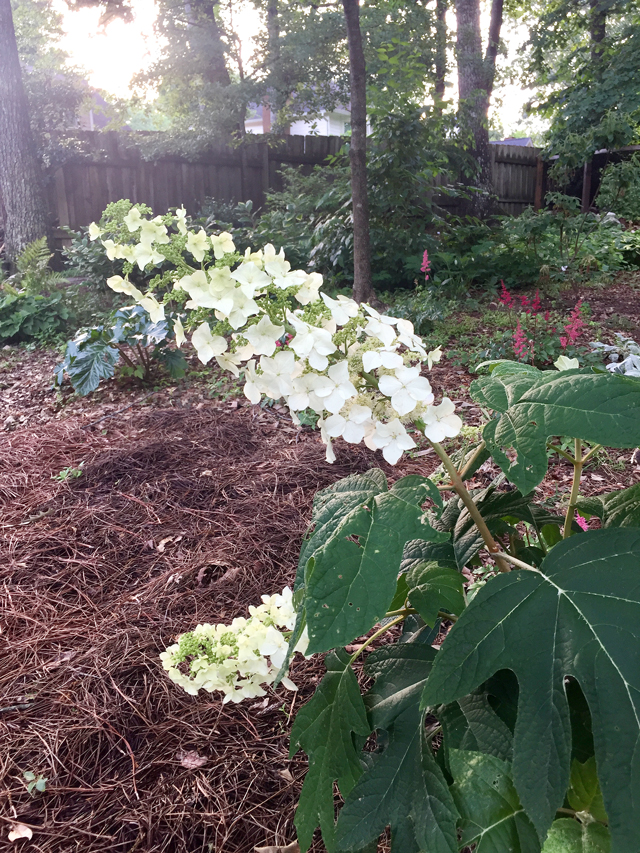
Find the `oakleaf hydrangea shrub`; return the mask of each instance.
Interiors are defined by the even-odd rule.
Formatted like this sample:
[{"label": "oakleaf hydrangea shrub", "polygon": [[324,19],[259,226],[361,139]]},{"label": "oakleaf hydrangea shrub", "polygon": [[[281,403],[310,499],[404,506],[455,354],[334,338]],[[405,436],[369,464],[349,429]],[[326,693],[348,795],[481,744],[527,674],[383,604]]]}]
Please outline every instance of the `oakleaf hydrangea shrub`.
[{"label": "oakleaf hydrangea shrub", "polygon": [[[428,353],[409,322],[321,292],[321,276],[294,269],[272,244],[240,255],[229,232],[212,236],[188,228],[179,211],[171,222],[132,214],[127,221],[130,237],[112,249],[147,265],[172,254],[172,288],[142,291],[123,275],[110,282],[158,320],[173,310],[178,346],[189,337],[203,363],[213,361],[243,379],[248,400],[283,397],[292,413],[313,409],[331,462],[333,441],[364,442],[396,465],[421,432],[442,465],[432,477],[410,474],[390,483],[379,468],[341,480],[316,495],[292,590],[271,597],[226,625],[201,625],[176,640],[161,657],[170,677],[194,695],[203,688],[232,703],[283,686],[294,651],[324,655],[326,673],[310,701],[299,710],[291,732],[291,755],[303,749],[310,764],[294,817],[301,851],[308,851],[318,827],[328,853],[375,851],[379,837],[390,827],[392,853],[452,853],[464,849],[519,853],[636,853],[640,848],[640,585],[640,485],[585,500],[580,494],[581,478],[601,446],[635,449],[640,443],[640,383],[635,377],[579,366],[565,350],[548,371],[523,361],[494,360],[481,366],[470,393],[486,416],[479,444],[462,454],[448,453],[442,443],[459,435],[463,425],[448,396],[437,403],[424,372],[441,356],[440,349]],[[541,503],[538,489],[555,453],[574,467],[570,492]],[[490,458],[500,472],[486,488],[474,488],[469,479]],[[363,692],[356,674],[362,658],[368,681]]]}]

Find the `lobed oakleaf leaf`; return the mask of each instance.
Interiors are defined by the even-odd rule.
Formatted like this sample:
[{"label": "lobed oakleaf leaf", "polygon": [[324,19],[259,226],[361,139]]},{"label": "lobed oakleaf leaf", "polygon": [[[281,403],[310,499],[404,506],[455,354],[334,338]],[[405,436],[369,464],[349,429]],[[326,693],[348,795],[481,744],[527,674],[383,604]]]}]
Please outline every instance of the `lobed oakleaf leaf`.
[{"label": "lobed oakleaf leaf", "polygon": [[448,612],[459,615],[465,607],[465,601],[463,591],[463,578],[459,571],[448,566],[443,566],[435,562],[423,562],[414,567],[407,574],[408,596],[412,607],[416,609],[427,625],[434,626],[437,619],[439,610],[443,609]]},{"label": "lobed oakleaf leaf", "polygon": [[541,853],[608,853],[612,850],[611,841],[611,836],[607,827],[597,823],[583,824],[571,818],[561,818],[553,823]]},{"label": "lobed oakleaf leaf", "polygon": [[431,481],[417,476],[402,478],[387,492],[379,494],[352,510],[342,522],[335,527],[322,546],[316,550],[306,566],[304,603],[309,636],[309,653],[316,653],[345,644],[366,632],[384,616],[396,590],[398,574],[406,543],[418,539],[434,542],[445,542],[450,534],[434,529],[420,505],[428,498],[432,498],[437,490]]},{"label": "lobed oakleaf leaf", "polygon": [[594,819],[603,823],[608,822],[598,778],[595,757],[591,756],[586,762],[582,763],[575,759],[572,761],[571,768],[570,786],[567,795],[569,806],[579,812],[588,812]]},{"label": "lobed oakleaf leaf", "polygon": [[[524,493],[530,491],[540,483],[546,474],[548,463],[546,444],[549,436],[566,435],[611,447],[630,448],[640,445],[640,383],[636,379],[606,372],[592,372],[584,370],[544,371],[537,380],[534,374],[506,374],[481,378],[471,385],[472,397],[502,414],[485,426],[483,436],[496,462],[511,481]],[[509,447],[515,449],[516,459],[510,459],[506,452]]]},{"label": "lobed oakleaf leaf", "polygon": [[451,796],[441,771],[436,762],[424,732],[424,715],[419,710],[419,702],[415,701],[398,715],[390,726],[387,745],[382,753],[374,756],[370,766],[362,775],[347,798],[338,818],[336,837],[338,851],[356,851],[379,836],[387,826],[391,827],[391,853],[416,853],[427,850],[431,853],[457,853],[456,825],[457,813]]},{"label": "lobed oakleaf leaf", "polygon": [[451,750],[464,750],[489,754],[504,761],[512,761],[512,734],[508,727],[492,708],[484,691],[480,690],[461,698],[457,702],[444,706],[437,711],[438,718],[443,728],[443,745],[446,763]]},{"label": "lobed oakleaf leaf", "polygon": [[461,832],[460,847],[475,844],[475,853],[505,853],[510,850],[519,853],[540,853],[540,842],[534,827],[522,807],[512,780],[508,764],[494,756],[472,751],[450,750],[449,762],[454,781],[452,792],[455,804],[461,816],[459,827]]},{"label": "lobed oakleaf leaf", "polygon": [[624,527],[640,527],[640,483],[636,483],[629,488],[591,497],[578,499],[578,509],[601,518],[603,528]]},{"label": "lobed oakleaf leaf", "polygon": [[450,703],[470,693],[499,669],[513,670],[519,682],[518,714],[514,734],[513,778],[520,800],[543,840],[563,799],[570,781],[571,729],[565,682],[567,675],[577,680],[587,701],[592,719],[596,760],[605,808],[609,817],[614,853],[640,849],[640,672],[637,663],[640,658],[640,530],[630,528],[590,531],[563,541],[553,548],[537,571],[514,571],[492,578],[477,594],[450,631],[434,664],[422,698],[425,705]]},{"label": "lobed oakleaf leaf", "polygon": [[325,662],[327,672],[310,701],[299,710],[291,731],[290,752],[291,758],[302,748],[309,757],[309,769],[306,775],[295,816],[295,824],[302,853],[310,847],[317,825],[321,827],[324,844],[330,853],[334,850],[335,827],[333,786],[335,780],[343,797],[347,796],[362,772],[362,767],[354,741],[354,735],[367,737],[370,731],[365,708],[355,675],[350,665],[350,656],[342,649],[327,655]]},{"label": "lobed oakleaf leaf", "polygon": [[371,469],[365,473],[347,477],[316,493],[314,498],[310,526],[303,542],[299,559],[294,590],[304,583],[304,573],[308,562],[316,550],[323,546],[334,533],[337,526],[354,510],[376,495],[388,491],[387,478],[380,469]]}]

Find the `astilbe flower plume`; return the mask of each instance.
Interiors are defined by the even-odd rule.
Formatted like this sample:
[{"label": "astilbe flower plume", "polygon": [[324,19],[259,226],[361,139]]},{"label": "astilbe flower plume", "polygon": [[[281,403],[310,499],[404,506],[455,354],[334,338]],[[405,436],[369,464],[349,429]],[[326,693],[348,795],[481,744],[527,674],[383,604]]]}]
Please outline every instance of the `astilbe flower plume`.
[{"label": "astilbe flower plume", "polygon": [[513,346],[514,352],[519,361],[523,360],[528,354],[530,347],[526,334],[521,325],[520,321],[518,320],[516,329],[513,334]]},{"label": "astilbe flower plume", "polygon": [[429,273],[431,269],[431,266],[427,250],[425,250],[423,254],[423,258],[421,268],[421,272],[425,273],[425,281],[428,281],[429,277]]},{"label": "astilbe flower plume", "polygon": [[564,328],[565,335],[560,336],[560,344],[564,350],[569,344],[575,343],[582,331],[585,325],[581,312],[582,302],[582,298],[576,304],[571,313],[569,321]]}]

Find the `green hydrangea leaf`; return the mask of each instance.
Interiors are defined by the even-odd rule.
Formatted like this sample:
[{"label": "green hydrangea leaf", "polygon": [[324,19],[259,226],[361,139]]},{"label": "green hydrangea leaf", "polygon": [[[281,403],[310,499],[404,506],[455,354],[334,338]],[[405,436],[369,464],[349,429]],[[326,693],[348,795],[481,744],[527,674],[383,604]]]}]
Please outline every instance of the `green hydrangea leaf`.
[{"label": "green hydrangea leaf", "polygon": [[334,850],[335,827],[333,785],[336,780],[342,796],[346,797],[362,773],[362,767],[354,741],[354,734],[366,738],[370,732],[366,711],[355,675],[350,665],[350,656],[343,650],[328,654],[325,661],[327,672],[312,698],[297,714],[291,731],[290,752],[291,758],[302,748],[309,757],[309,768],[304,782],[295,816],[295,824],[302,853],[310,847],[317,825],[321,827],[324,844],[330,853]]},{"label": "green hydrangea leaf", "polygon": [[304,581],[305,569],[309,560],[317,550],[323,546],[334,533],[336,528],[351,512],[367,502],[371,498],[388,490],[386,477],[380,469],[371,469],[364,474],[349,476],[316,493],[314,498],[310,526],[302,545],[294,589],[298,588]]},{"label": "green hydrangea leaf", "polygon": [[587,701],[592,717],[596,762],[615,853],[640,849],[640,671],[637,664],[640,654],[640,530],[630,528],[590,531],[560,542],[546,557],[539,571],[515,571],[492,578],[478,593],[451,630],[436,658],[423,695],[423,704],[432,705],[454,702],[472,691],[500,669],[513,670],[519,682],[518,714],[514,734],[513,778],[520,799],[543,840],[570,784],[571,737],[570,716],[565,685],[567,675],[577,680]]},{"label": "green hydrangea leaf", "polygon": [[434,626],[437,619],[439,610],[443,609],[448,612],[459,615],[465,607],[465,601],[463,591],[463,578],[459,571],[447,566],[442,566],[434,562],[419,563],[407,574],[408,596],[412,607],[416,609],[427,625]]},{"label": "green hydrangea leaf", "polygon": [[460,847],[475,844],[475,853],[505,853],[512,851],[519,853],[540,853],[540,843],[535,828],[527,816],[520,802],[510,774],[509,764],[491,755],[470,751],[450,750],[449,762],[454,782],[451,790],[455,804],[461,816],[459,827],[461,832]]},{"label": "green hydrangea leaf", "polygon": [[387,826],[391,826],[391,853],[416,853],[427,850],[431,853],[455,853],[458,849],[456,833],[457,812],[442,773],[436,762],[424,732],[423,716],[416,701],[396,717],[390,728],[387,745],[382,753],[374,756],[370,766],[360,778],[347,798],[338,819],[336,838],[338,851],[354,851],[378,837]]},{"label": "green hydrangea leaf", "polygon": [[117,349],[109,345],[106,341],[98,339],[83,346],[67,368],[68,375],[74,390],[82,396],[89,394],[97,388],[102,379],[111,378],[114,374],[115,366],[119,359],[120,355]]},{"label": "green hydrangea leaf", "polygon": [[582,763],[574,759],[571,765],[570,785],[567,797],[570,807],[579,812],[588,812],[594,819],[603,823],[608,822],[598,778],[595,757],[591,756],[586,762]]},{"label": "green hydrangea leaf", "polygon": [[445,751],[445,761],[448,767],[448,758],[451,750],[465,750],[485,753],[496,757],[504,761],[510,761],[512,757],[512,733],[492,708],[484,691],[475,691],[456,702],[443,707],[437,710],[437,716],[443,728],[443,747]]},{"label": "green hydrangea leaf", "polygon": [[541,853],[612,853],[611,836],[607,827],[597,823],[583,824],[571,818],[562,818],[553,823]]},{"label": "green hydrangea leaf", "polygon": [[411,476],[400,480],[387,492],[379,494],[352,510],[344,520],[334,528],[332,534],[314,554],[305,574],[305,606],[309,638],[309,653],[316,653],[345,644],[365,633],[384,616],[396,590],[398,574],[406,543],[418,539],[434,542],[443,542],[449,538],[449,534],[433,528],[421,505],[437,491],[432,482],[423,477]]},{"label": "green hydrangea leaf", "polygon": [[578,509],[601,518],[603,528],[624,527],[640,527],[640,483],[636,483],[629,488],[587,498],[578,498]]},{"label": "green hydrangea leaf", "polygon": [[375,683],[365,695],[364,699],[372,729],[387,730],[398,716],[408,708],[419,705],[420,697],[426,683],[436,652],[430,645],[421,642],[421,637],[419,633],[408,642],[384,646],[369,655],[365,667],[367,674],[375,679]]},{"label": "green hydrangea leaf", "polygon": [[[555,435],[566,435],[611,447],[630,448],[640,445],[640,383],[635,379],[616,374],[578,370],[546,371],[536,381],[533,375],[508,374],[495,379],[495,373],[474,382],[471,389],[474,398],[501,413],[500,417],[486,424],[483,435],[495,461],[522,493],[529,492],[539,484],[546,474],[548,463],[546,448],[548,438]],[[515,449],[516,458],[511,460],[505,451],[509,448]]]}]

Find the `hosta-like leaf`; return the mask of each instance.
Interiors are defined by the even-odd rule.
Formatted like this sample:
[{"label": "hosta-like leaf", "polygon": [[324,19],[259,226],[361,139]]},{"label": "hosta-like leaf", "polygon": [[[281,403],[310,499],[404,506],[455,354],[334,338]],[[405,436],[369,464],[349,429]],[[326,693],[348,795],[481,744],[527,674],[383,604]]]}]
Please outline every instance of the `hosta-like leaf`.
[{"label": "hosta-like leaf", "polygon": [[308,561],[319,548],[323,546],[334,533],[336,529],[350,513],[376,495],[388,491],[386,476],[380,469],[371,469],[364,474],[351,476],[342,479],[329,487],[318,492],[314,498],[310,527],[302,545],[294,589],[296,589],[304,583],[304,574]]},{"label": "hosta-like leaf", "polygon": [[337,849],[341,851],[355,851],[379,836],[387,826],[391,827],[392,853],[453,853],[457,850],[456,825],[457,813],[450,793],[424,733],[423,716],[416,701],[396,718],[390,728],[388,741],[383,753],[374,756],[371,765],[363,774],[346,799],[338,820],[336,837]]},{"label": "hosta-like leaf", "polygon": [[616,527],[640,527],[640,484],[638,483],[626,489],[605,494],[586,498],[578,498],[578,510],[600,517],[603,528]]},{"label": "hosta-like leaf", "polygon": [[511,669],[519,681],[518,715],[514,735],[513,777],[520,799],[543,839],[569,786],[571,747],[570,718],[564,679],[571,675],[579,682],[591,712],[597,767],[616,853],[640,849],[640,586],[640,529],[593,530],[563,541],[548,554],[539,571],[518,570],[493,578],[483,587],[452,628],[435,662],[422,699],[428,705],[452,702],[471,692],[498,670]]},{"label": "hosta-like leaf", "polygon": [[454,781],[452,792],[455,804],[460,814],[461,846],[475,844],[475,853],[540,853],[540,843],[533,825],[527,816],[520,802],[509,772],[509,765],[494,756],[481,753],[451,749],[449,761]]},{"label": "hosta-like leaf", "polygon": [[437,490],[431,481],[416,475],[400,479],[389,491],[374,497],[365,505],[358,506],[338,525],[322,547],[315,551],[305,574],[305,606],[309,640],[309,653],[316,653],[347,643],[366,632],[383,617],[394,595],[405,543],[417,539],[443,543],[450,535],[434,529],[420,505]]},{"label": "hosta-like leaf", "polygon": [[572,818],[562,818],[553,823],[541,853],[608,853],[612,850],[611,837],[608,828],[599,823],[582,824]]},{"label": "hosta-like leaf", "polygon": [[[570,370],[561,372],[545,371],[536,381],[533,376],[512,374],[494,378],[495,373],[472,384],[471,391],[475,399],[502,413],[498,419],[490,421],[485,427],[483,435],[494,459],[509,478],[524,493],[529,492],[543,480],[547,470],[546,442],[551,435],[566,435],[611,447],[630,448],[640,445],[640,381],[617,374]],[[513,461],[505,452],[509,448],[515,449],[516,457]]]},{"label": "hosta-like leaf", "polygon": [[349,663],[350,656],[343,650],[328,654],[325,660],[327,672],[312,698],[297,714],[291,732],[290,757],[302,749],[309,755],[309,768],[303,785],[295,818],[298,839],[303,853],[310,846],[316,826],[321,826],[324,843],[330,853],[334,848],[335,831],[333,785],[336,780],[341,793],[345,798],[363,771],[353,735],[368,736],[370,731],[365,708],[355,675]]},{"label": "hosta-like leaf", "polygon": [[465,607],[465,601],[463,591],[463,578],[458,570],[432,562],[418,564],[406,575],[409,599],[412,607],[416,609],[427,625],[433,626],[437,620],[439,610],[443,609],[448,612],[459,615]]},{"label": "hosta-like leaf", "polygon": [[115,366],[119,359],[119,352],[105,341],[99,339],[81,347],[78,353],[68,366],[67,370],[72,386],[77,393],[84,396],[95,390],[102,379],[111,378],[114,374]]}]

